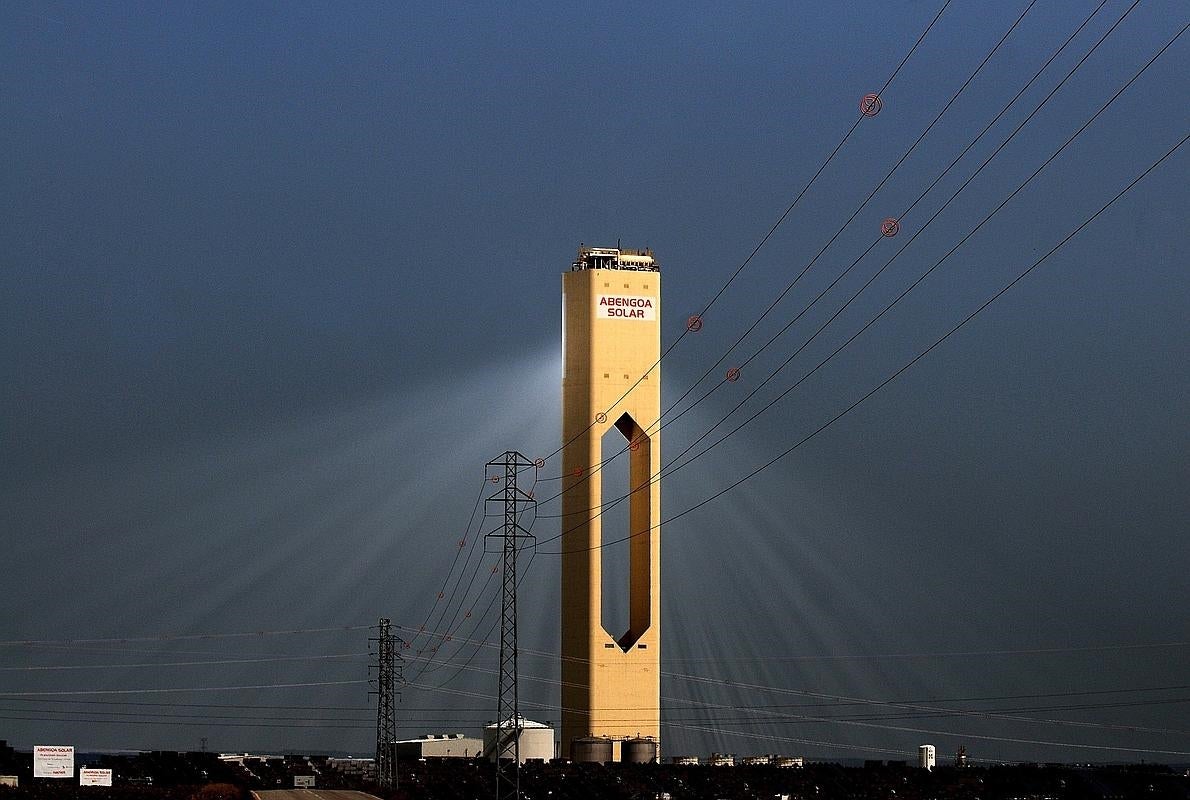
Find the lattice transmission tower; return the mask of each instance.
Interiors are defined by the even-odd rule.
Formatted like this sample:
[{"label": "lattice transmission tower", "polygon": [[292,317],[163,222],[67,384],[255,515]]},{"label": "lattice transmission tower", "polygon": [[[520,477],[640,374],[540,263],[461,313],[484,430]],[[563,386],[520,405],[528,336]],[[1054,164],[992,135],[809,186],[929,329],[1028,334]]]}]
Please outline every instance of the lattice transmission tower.
[{"label": "lattice transmission tower", "polygon": [[501,504],[503,523],[500,528],[486,535],[487,540],[500,540],[502,557],[502,604],[498,701],[493,755],[496,769],[496,799],[519,798],[520,742],[523,720],[519,713],[517,681],[518,672],[517,627],[517,557],[519,549],[529,545],[533,537],[520,523],[522,514],[536,504],[531,493],[518,486],[518,477],[522,472],[537,468],[537,464],[518,452],[508,451],[486,465],[490,481],[503,486],[486,500],[486,504]]},{"label": "lattice transmission tower", "polygon": [[396,789],[398,784],[395,744],[396,732],[395,699],[399,696],[395,687],[403,682],[403,658],[398,651],[402,640],[391,632],[391,623],[389,618],[379,618],[379,635],[370,641],[378,643],[376,689],[373,693],[378,696],[377,715],[375,761],[377,783],[385,789]]}]

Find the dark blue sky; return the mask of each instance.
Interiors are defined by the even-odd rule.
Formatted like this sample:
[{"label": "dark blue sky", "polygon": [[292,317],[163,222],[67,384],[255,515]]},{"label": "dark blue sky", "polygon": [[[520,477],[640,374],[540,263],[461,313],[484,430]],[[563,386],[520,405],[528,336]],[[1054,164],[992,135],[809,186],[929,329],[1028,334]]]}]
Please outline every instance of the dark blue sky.
[{"label": "dark blue sky", "polygon": [[[421,7],[376,3],[16,3],[0,7],[0,334],[0,535],[3,540],[0,641],[142,636],[423,622],[449,569],[488,460],[509,447],[544,456],[558,446],[560,278],[579,243],[654,247],[663,266],[665,343],[672,342],[763,236],[854,121],[862,94],[878,89],[936,11],[939,3],[656,4],[584,10],[547,5]],[[898,381],[763,475],[665,529],[666,751],[796,752],[822,758],[914,750],[919,740],[992,758],[1190,760],[1178,693],[1131,691],[1184,684],[1190,636],[1190,493],[1187,153],[1180,150],[1084,232]],[[689,507],[762,464],[850,404],[1046,252],[1187,134],[1190,43],[1183,37],[1007,207],[865,336],[757,421],[663,484],[666,517]],[[1027,4],[954,1],[884,95],[884,111],[863,123],[776,234],[663,366],[665,397],[676,400],[808,262],[936,114]],[[771,397],[860,327],[1009,194],[1188,21],[1184,3],[1145,0],[913,245],[760,396]],[[366,631],[223,640],[0,648],[0,692],[103,691],[363,680]],[[838,275],[1006,103],[1098,3],[1041,1],[885,188],[759,330],[766,338]],[[243,748],[369,749],[369,729],[207,728],[208,720],[118,725],[28,696],[0,700],[0,736],[26,747],[51,740],[91,747]],[[919,227],[1131,4],[1111,0],[1072,46],[889,240],[732,384],[665,429],[667,458],[702,433],[787,356]],[[758,717],[689,703],[754,706],[811,702],[788,691],[898,701],[1117,690],[1150,706],[1042,712],[1047,719],[1160,728],[1164,733],[969,717],[837,723]],[[152,694],[152,701],[367,706],[362,684],[300,689]],[[525,579],[523,639],[528,649],[556,649],[556,560],[539,554]],[[403,723],[402,734],[469,727],[492,716],[487,698],[408,688],[407,707],[459,709],[457,719]],[[528,662],[525,697],[556,704],[557,663],[545,656]],[[493,655],[485,649],[446,689],[491,694]],[[340,655],[344,658],[157,668],[132,663]],[[553,537],[557,520],[542,518],[534,533]]]}]

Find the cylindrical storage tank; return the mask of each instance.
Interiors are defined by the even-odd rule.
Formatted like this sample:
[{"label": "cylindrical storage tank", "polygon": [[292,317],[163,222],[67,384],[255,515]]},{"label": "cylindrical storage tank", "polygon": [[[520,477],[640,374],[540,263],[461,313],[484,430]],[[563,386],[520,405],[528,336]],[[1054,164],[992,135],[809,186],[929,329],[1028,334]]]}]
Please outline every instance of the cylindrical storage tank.
[{"label": "cylindrical storage tank", "polygon": [[657,742],[649,738],[639,737],[626,740],[621,744],[621,762],[629,764],[644,764],[653,763],[657,757]]},{"label": "cylindrical storage tank", "polygon": [[529,760],[538,760],[547,762],[555,756],[554,732],[552,728],[543,725],[539,726],[526,724],[521,734],[520,747],[520,755],[522,763]]},{"label": "cylindrical storage tank", "polygon": [[[548,761],[554,757],[554,730],[547,725],[519,717],[519,755],[521,764],[530,759]],[[503,722],[499,727],[494,723],[487,725],[484,730],[484,751],[491,761],[497,757],[496,748],[498,733],[503,734],[504,744],[498,757],[502,759],[513,759],[517,752],[516,736],[510,735],[516,725],[511,719]]]},{"label": "cylindrical storage tank", "polygon": [[571,747],[571,758],[574,763],[610,763],[613,759],[613,745],[610,739],[595,737],[581,737],[573,740]]}]

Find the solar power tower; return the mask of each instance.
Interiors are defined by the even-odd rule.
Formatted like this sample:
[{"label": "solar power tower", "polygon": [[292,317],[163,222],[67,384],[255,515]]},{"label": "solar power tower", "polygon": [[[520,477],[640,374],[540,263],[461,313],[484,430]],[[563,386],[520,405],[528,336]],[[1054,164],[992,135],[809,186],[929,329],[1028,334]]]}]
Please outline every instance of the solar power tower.
[{"label": "solar power tower", "polygon": [[[563,477],[561,594],[562,754],[569,757],[576,738],[611,737],[617,759],[621,740],[641,736],[660,742],[660,487],[650,480],[661,468],[658,432],[644,432],[660,417],[660,271],[651,251],[580,247],[577,260],[563,276]],[[629,476],[628,530],[608,531],[608,540],[629,537],[628,630],[606,630],[602,614],[603,502],[615,499],[601,497],[601,462],[626,449],[607,469],[620,468],[627,459]],[[616,443],[603,450],[603,436],[614,428],[620,435],[607,439]]]}]

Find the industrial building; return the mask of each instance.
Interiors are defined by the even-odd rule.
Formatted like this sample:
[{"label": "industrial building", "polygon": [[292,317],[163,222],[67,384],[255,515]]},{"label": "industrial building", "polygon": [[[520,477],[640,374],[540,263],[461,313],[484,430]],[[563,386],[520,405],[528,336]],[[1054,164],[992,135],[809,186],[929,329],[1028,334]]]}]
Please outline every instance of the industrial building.
[{"label": "industrial building", "polygon": [[[660,270],[651,250],[580,247],[576,261],[563,276],[563,447],[561,603],[562,755],[570,758],[574,741],[605,737],[613,742],[613,760],[619,760],[623,742],[638,738],[660,744],[660,485],[651,478],[659,473],[661,462],[659,434],[648,430],[660,418]],[[628,630],[608,630],[603,618],[602,544],[607,539],[628,539]],[[603,532],[600,465],[623,452],[611,469],[628,460],[628,530]],[[614,430],[613,444],[604,449],[604,435]]]},{"label": "industrial building", "polygon": [[468,737],[461,733],[451,734],[426,734],[413,739],[395,741],[395,750],[398,760],[430,758],[474,758],[482,752],[483,740],[473,737]]}]

